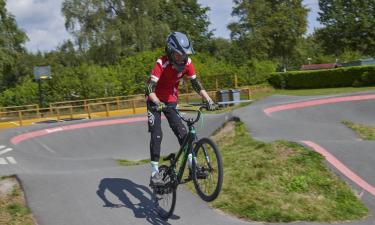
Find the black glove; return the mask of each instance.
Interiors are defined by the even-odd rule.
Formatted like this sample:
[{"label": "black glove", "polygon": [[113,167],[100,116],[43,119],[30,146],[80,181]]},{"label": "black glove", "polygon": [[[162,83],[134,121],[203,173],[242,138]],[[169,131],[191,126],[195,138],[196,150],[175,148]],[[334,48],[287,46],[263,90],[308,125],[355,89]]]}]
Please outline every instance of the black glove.
[{"label": "black glove", "polygon": [[157,105],[157,111],[159,112],[163,111],[166,107],[165,103],[161,102],[160,101]]}]

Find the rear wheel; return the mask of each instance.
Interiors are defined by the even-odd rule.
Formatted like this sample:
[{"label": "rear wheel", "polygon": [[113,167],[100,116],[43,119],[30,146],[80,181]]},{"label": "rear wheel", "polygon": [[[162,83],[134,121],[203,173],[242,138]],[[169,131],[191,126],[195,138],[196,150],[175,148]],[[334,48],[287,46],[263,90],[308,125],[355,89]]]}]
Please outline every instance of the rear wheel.
[{"label": "rear wheel", "polygon": [[170,218],[173,214],[175,208],[176,200],[176,189],[172,181],[171,175],[167,173],[168,169],[168,167],[164,165],[163,165],[159,167],[159,172],[164,178],[165,185],[160,187],[154,187],[153,190],[154,203],[156,211],[161,218],[166,219]]},{"label": "rear wheel", "polygon": [[221,156],[220,152],[217,146],[211,139],[207,138],[201,138],[196,144],[194,148],[195,157],[192,161],[193,169],[192,177],[197,194],[205,201],[209,202],[215,200],[218,196],[221,190],[223,179],[223,168]]}]

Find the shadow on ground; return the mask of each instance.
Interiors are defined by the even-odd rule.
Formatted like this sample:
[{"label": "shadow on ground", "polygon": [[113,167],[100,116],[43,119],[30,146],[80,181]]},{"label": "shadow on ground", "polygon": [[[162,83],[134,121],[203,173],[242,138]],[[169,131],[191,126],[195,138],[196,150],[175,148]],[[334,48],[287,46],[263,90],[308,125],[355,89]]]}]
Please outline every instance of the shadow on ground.
[{"label": "shadow on ground", "polygon": [[[152,194],[151,190],[147,187],[142,185],[137,184],[130,180],[121,178],[105,178],[101,180],[96,193],[101,198],[104,203],[103,207],[116,208],[126,207],[132,210],[136,218],[145,218],[150,224],[161,225],[171,225],[166,221],[162,220],[157,214],[154,208],[154,205],[152,199]],[[118,198],[122,204],[115,204],[109,200],[106,196],[105,192],[106,190],[110,192]],[[138,200],[140,203],[133,203],[131,200],[131,196]],[[174,215],[170,218],[175,220],[181,217]]]}]

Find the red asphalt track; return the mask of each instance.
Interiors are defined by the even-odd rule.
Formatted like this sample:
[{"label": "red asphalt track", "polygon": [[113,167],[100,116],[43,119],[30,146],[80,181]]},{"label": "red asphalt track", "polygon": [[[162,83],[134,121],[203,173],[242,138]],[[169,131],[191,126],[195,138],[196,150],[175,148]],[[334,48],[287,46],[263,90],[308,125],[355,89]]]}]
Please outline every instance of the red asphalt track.
[{"label": "red asphalt track", "polygon": [[370,193],[374,196],[375,196],[375,188],[360,177],[352,171],[342,163],[325,149],[317,144],[313,142],[309,141],[302,141],[302,142],[313,149],[317,152],[324,156],[327,161],[329,162],[337,169],[343,174],[359,186]]},{"label": "red asphalt track", "polygon": [[275,112],[293,109],[302,108],[319,105],[343,102],[355,101],[368,100],[375,99],[375,95],[362,95],[358,96],[351,96],[343,97],[329,98],[314,100],[299,102],[281,105],[274,106],[264,109],[264,112],[268,115]]},{"label": "red asphalt track", "polygon": [[[375,187],[371,185],[352,171],[335,157],[327,150],[322,147],[316,143],[311,141],[300,141],[322,155],[324,156],[327,161],[337,169],[344,175],[359,186],[374,196],[375,196]],[[317,100],[305,101],[280,105],[269,107],[263,110],[269,117],[272,113],[282,111],[308,107],[326,104],[330,104],[334,103],[354,101],[368,100],[375,99],[375,95],[361,95],[357,96],[351,96],[331,98],[319,99]]]},{"label": "red asphalt track", "polygon": [[71,125],[55,127],[46,129],[38,130],[21,134],[17,136],[11,138],[11,143],[15,145],[16,145],[23,141],[34,138],[49,135],[49,134],[59,132],[72,130],[86,128],[102,126],[131,123],[145,121],[149,120],[146,118],[148,117],[134,117],[136,118],[131,118],[119,119],[109,120],[90,122]]},{"label": "red asphalt track", "polygon": [[[90,122],[71,125],[61,126],[44,129],[25,133],[15,136],[11,138],[11,143],[15,145],[16,145],[26,140],[34,138],[48,135],[52,133],[56,133],[59,132],[79,129],[103,126],[122,124],[147,121],[148,119],[149,118],[143,116],[141,117],[137,117],[120,119],[116,119],[100,121]],[[162,120],[166,119],[165,116],[160,117]]]}]

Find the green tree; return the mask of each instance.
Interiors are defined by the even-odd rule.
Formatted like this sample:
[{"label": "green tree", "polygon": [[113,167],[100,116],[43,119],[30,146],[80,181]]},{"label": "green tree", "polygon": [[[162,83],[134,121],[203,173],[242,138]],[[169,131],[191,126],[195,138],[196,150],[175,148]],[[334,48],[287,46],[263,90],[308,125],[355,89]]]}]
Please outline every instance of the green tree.
[{"label": "green tree", "polygon": [[291,57],[289,69],[298,70],[300,69],[303,64],[307,64],[312,63],[310,64],[329,63],[334,63],[336,59],[334,56],[326,54],[325,53],[320,43],[313,34],[304,38],[299,39],[296,46],[296,50],[292,56]]},{"label": "green tree", "polygon": [[[207,14],[209,7],[203,7],[199,4],[197,0],[161,0],[162,7],[161,8],[161,12],[164,16],[163,24],[166,24],[170,31],[178,31],[183,32],[188,34],[194,44],[194,48],[199,51],[207,50],[206,46],[207,46],[209,41],[212,37],[213,33],[207,29],[210,24]],[[162,45],[159,45],[159,47],[164,47],[164,41],[166,37],[162,36]]]},{"label": "green tree", "polygon": [[321,41],[326,53],[333,54],[337,56],[348,51],[358,51],[365,55],[370,55],[375,56],[375,0],[319,0],[319,4],[320,10],[318,19],[325,27],[316,31],[317,38]]},{"label": "green tree", "polygon": [[298,42],[306,31],[307,23],[307,17],[308,9],[302,4],[302,0],[254,0],[250,1],[244,0],[234,0],[235,6],[231,15],[238,17],[240,21],[229,24],[228,27],[231,31],[231,38],[237,42],[246,50],[249,56],[262,60],[267,59],[277,59],[285,70],[289,63],[289,61],[295,50]]},{"label": "green tree", "polygon": [[21,54],[25,52],[25,51],[22,45],[27,39],[26,35],[23,31],[18,28],[16,22],[14,18],[11,14],[7,12],[6,7],[6,0],[0,0],[0,91],[6,89],[9,85],[13,85],[17,80],[17,74],[14,65]]},{"label": "green tree", "polygon": [[133,55],[138,52],[164,47],[165,38],[170,31],[181,31],[187,33],[196,44],[195,46],[199,48],[203,47],[212,34],[208,29],[209,22],[207,15],[208,8],[203,8],[194,0],[106,0],[102,1],[96,0],[64,0],[62,11],[65,16],[66,21],[65,26],[75,37],[80,50],[87,53],[88,58],[103,65],[114,64],[123,56],[128,56]]}]

